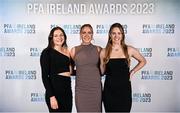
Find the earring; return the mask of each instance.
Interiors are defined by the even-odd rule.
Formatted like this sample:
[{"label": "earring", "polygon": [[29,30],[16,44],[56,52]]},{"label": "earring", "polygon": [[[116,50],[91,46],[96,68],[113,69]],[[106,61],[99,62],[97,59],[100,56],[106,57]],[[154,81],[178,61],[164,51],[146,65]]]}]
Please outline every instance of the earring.
[{"label": "earring", "polygon": [[93,37],[91,41],[94,41],[91,43],[95,43],[95,41]]}]

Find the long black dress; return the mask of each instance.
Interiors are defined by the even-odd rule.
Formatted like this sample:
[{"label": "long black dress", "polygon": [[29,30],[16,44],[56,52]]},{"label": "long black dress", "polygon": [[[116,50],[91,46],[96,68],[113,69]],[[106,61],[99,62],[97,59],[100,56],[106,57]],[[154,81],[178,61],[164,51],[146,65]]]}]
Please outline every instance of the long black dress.
[{"label": "long black dress", "polygon": [[[67,56],[59,52],[52,48],[47,48],[43,50],[41,55],[40,60],[42,75],[42,79],[45,89],[46,89],[45,96],[47,107],[48,105],[49,112],[71,112],[72,110],[72,94],[71,83],[71,79],[72,78],[61,75],[57,75],[59,74],[57,73],[68,72],[70,71],[69,66],[70,62],[70,58]],[[57,100],[59,108],[57,109],[52,109],[50,103],[50,97],[53,97],[51,96],[55,96]]]},{"label": "long black dress", "polygon": [[109,61],[106,65],[106,77],[104,85],[103,96],[103,100],[106,113],[107,112],[130,112],[131,107],[132,103],[131,88],[131,83],[129,80],[129,69],[127,59],[123,58],[113,58],[109,60]]}]

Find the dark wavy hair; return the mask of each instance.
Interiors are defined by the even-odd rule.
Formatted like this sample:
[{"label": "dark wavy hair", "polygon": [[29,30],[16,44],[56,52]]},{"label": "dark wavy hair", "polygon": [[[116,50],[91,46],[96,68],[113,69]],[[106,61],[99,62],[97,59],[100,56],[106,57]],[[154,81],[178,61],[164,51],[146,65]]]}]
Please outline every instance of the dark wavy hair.
[{"label": "dark wavy hair", "polygon": [[57,30],[61,30],[64,36],[64,44],[63,42],[62,47],[66,47],[65,48],[67,47],[67,41],[66,43],[67,37],[67,36],[65,32],[61,27],[57,26],[58,27],[54,27],[50,32],[48,38],[48,44],[47,48],[53,48],[54,46],[53,38],[55,30],[56,31]]}]

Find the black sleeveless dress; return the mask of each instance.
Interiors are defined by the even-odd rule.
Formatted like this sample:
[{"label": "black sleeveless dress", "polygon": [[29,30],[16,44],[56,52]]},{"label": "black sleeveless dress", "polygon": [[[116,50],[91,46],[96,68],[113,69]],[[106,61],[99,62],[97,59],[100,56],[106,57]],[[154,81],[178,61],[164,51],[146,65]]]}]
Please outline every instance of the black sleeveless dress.
[{"label": "black sleeveless dress", "polygon": [[127,59],[123,58],[113,58],[109,60],[109,61],[106,65],[106,77],[104,85],[103,96],[103,100],[106,113],[107,112],[130,112],[131,107],[132,103],[131,88],[131,84],[129,80],[129,69]]}]

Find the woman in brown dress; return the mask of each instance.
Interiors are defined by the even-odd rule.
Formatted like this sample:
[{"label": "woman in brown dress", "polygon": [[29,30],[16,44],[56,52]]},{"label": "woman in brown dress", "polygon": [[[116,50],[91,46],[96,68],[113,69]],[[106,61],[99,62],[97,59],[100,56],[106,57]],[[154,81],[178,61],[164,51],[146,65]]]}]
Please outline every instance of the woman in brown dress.
[{"label": "woman in brown dress", "polygon": [[80,32],[80,36],[82,41],[81,45],[73,47],[71,50],[71,57],[74,59],[76,68],[76,73],[75,92],[75,101],[77,112],[101,112],[101,104],[102,102],[101,95],[102,92],[101,79],[99,67],[99,53],[101,49],[101,47],[94,45],[91,42],[93,38],[93,29],[91,25],[89,24],[85,24],[81,27]]}]

